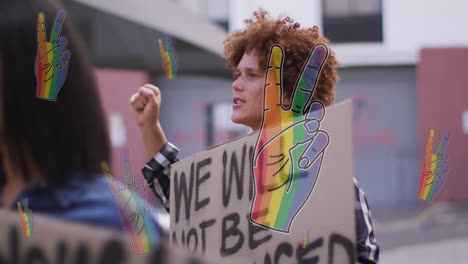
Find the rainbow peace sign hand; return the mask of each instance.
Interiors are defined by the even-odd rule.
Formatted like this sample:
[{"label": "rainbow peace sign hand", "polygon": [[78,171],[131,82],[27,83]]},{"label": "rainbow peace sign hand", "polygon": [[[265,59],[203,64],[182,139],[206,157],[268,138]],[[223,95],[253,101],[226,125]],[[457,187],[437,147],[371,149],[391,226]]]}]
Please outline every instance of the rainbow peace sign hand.
[{"label": "rainbow peace sign hand", "polygon": [[178,70],[178,66],[176,54],[174,48],[171,43],[172,42],[170,37],[166,37],[166,45],[163,44],[161,39],[158,40],[160,52],[162,57],[162,61],[164,72],[166,73],[166,77],[167,79],[171,79],[175,78],[177,70]]},{"label": "rainbow peace sign hand", "polygon": [[52,31],[50,42],[47,41],[45,25],[45,17],[43,13],[39,13],[38,19],[37,32],[38,50],[35,65],[35,71],[37,83],[36,89],[37,97],[44,100],[55,101],[57,100],[57,96],[65,81],[68,72],[69,60],[71,56],[71,52],[66,50],[67,40],[65,37],[60,37],[66,13],[65,10],[60,10],[55,21]]},{"label": "rainbow peace sign hand", "polygon": [[135,183],[130,162],[129,152],[126,147],[121,150],[121,166],[125,183],[125,188],[111,175],[109,167],[106,162],[102,162],[101,164],[105,177],[107,183],[117,204],[119,212],[121,223],[124,229],[131,238],[136,254],[144,254],[158,249],[158,228],[156,219],[153,215],[155,206],[154,205],[155,198],[154,197],[151,204],[144,199],[146,193],[144,188],[145,184],[143,177],[137,177],[138,182]]},{"label": "rainbow peace sign hand", "polygon": [[33,218],[32,211],[28,206],[28,200],[26,199],[21,202],[18,201],[17,204],[18,209],[21,219],[22,227],[24,232],[27,237],[29,237],[32,235],[34,228]]},{"label": "rainbow peace sign hand", "polygon": [[447,162],[449,157],[448,153],[443,153],[448,143],[451,133],[449,132],[446,134],[439,144],[436,154],[432,154],[433,148],[434,134],[436,133],[431,128],[427,142],[426,146],[425,157],[420,176],[420,183],[418,193],[418,197],[426,201],[430,201],[437,195],[441,188],[445,180],[448,173],[448,166]]},{"label": "rainbow peace sign hand", "polygon": [[281,46],[275,44],[270,51],[269,60],[265,81],[263,106],[264,110],[263,119],[256,145],[253,163],[255,182],[255,195],[251,208],[250,220],[265,227],[284,232],[289,232],[291,223],[311,193],[317,179],[325,149],[329,143],[329,135],[324,131],[319,129],[320,123],[326,112],[323,104],[317,101],[311,102],[314,91],[321,71],[328,56],[328,48],[324,45],[317,45],[311,52],[303,69],[295,88],[289,109],[285,109],[282,105],[282,72],[284,52]]}]

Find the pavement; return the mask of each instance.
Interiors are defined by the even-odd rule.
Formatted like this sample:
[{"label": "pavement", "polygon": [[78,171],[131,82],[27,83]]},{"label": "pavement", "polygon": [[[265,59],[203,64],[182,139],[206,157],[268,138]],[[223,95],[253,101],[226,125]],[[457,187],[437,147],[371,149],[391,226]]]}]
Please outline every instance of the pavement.
[{"label": "pavement", "polygon": [[443,264],[449,263],[452,264],[468,264],[468,258],[461,253],[468,253],[468,204],[444,203],[436,203],[410,208],[384,208],[372,210],[372,217],[374,225],[376,237],[381,249],[380,258],[380,264],[391,264],[395,263],[402,264],[406,263]]}]

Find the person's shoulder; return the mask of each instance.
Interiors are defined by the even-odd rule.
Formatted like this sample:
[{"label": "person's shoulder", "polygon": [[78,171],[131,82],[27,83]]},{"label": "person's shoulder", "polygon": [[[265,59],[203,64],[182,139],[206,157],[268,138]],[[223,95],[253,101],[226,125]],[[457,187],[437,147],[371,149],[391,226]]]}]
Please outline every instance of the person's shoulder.
[{"label": "person's shoulder", "polygon": [[68,197],[68,201],[62,213],[62,218],[83,223],[88,224],[111,228],[115,230],[121,230],[120,215],[119,217],[118,209],[111,192],[105,181],[104,177],[100,176],[93,178],[88,178],[80,177],[76,178],[67,186],[58,192],[66,192]]}]

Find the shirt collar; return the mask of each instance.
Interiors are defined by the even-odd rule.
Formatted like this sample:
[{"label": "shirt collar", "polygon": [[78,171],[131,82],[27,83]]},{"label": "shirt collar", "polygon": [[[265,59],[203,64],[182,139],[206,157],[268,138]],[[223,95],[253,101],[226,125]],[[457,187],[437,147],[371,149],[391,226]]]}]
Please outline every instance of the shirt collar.
[{"label": "shirt collar", "polygon": [[29,207],[38,210],[42,210],[63,209],[71,206],[74,201],[81,199],[86,190],[86,186],[93,182],[87,178],[85,173],[79,172],[74,172],[68,181],[63,184],[54,186],[48,184],[44,181],[30,185],[20,192],[12,204],[11,209],[17,208],[16,207],[17,202],[27,199],[29,203]]}]

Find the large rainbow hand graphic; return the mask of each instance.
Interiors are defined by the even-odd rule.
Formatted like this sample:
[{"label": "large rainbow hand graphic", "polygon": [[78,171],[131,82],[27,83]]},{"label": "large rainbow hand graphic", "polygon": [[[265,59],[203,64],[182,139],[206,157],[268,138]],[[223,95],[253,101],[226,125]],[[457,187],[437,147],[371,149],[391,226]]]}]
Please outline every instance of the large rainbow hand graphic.
[{"label": "large rainbow hand graphic", "polygon": [[437,195],[441,188],[443,184],[448,173],[448,166],[447,162],[449,157],[448,153],[444,153],[447,144],[451,134],[448,132],[444,137],[439,144],[436,154],[432,154],[433,148],[434,134],[436,133],[431,128],[427,142],[426,146],[425,157],[420,176],[420,183],[418,193],[418,197],[426,201],[430,201]]},{"label": "large rainbow hand graphic", "polygon": [[121,223],[124,229],[131,238],[136,254],[142,254],[151,252],[158,249],[158,229],[154,214],[153,206],[155,199],[151,193],[153,203],[151,204],[144,199],[146,193],[144,188],[145,184],[143,177],[137,177],[138,183],[135,183],[131,167],[128,148],[123,148],[121,151],[121,165],[126,186],[124,187],[111,175],[109,167],[106,162],[102,162],[101,165],[108,185],[118,206]]},{"label": "large rainbow hand graphic", "polygon": [[50,42],[47,41],[45,25],[45,18],[43,13],[39,13],[38,19],[37,32],[38,50],[35,65],[35,70],[37,85],[36,87],[37,97],[44,100],[55,101],[57,100],[57,96],[65,81],[67,74],[71,52],[66,50],[67,40],[65,37],[60,37],[66,13],[65,10],[60,10],[55,21],[52,31]]},{"label": "large rainbow hand graphic", "polygon": [[282,78],[283,56],[284,52],[281,46],[274,45],[270,52],[264,91],[264,111],[261,129],[257,140],[253,162],[253,171],[255,179],[255,195],[251,208],[251,221],[266,227],[284,232],[289,232],[293,220],[310,195],[317,179],[325,149],[329,143],[329,136],[325,131],[319,130],[320,122],[325,114],[325,109],[322,103],[317,101],[311,102],[314,91],[322,68],[328,56],[328,48],[324,45],[317,45],[311,52],[297,82],[289,109],[285,109],[282,105]]}]

